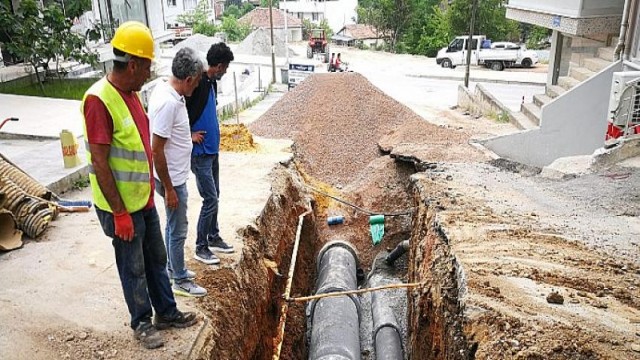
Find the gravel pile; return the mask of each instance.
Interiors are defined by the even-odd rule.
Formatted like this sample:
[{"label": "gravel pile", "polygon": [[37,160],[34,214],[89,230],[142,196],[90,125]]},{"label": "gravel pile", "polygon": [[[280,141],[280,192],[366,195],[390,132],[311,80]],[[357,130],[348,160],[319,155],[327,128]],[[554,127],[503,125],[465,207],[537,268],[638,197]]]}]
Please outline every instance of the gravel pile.
[{"label": "gravel pile", "polygon": [[173,48],[176,52],[180,49],[187,47],[202,53],[206,54],[211,46],[216,43],[223,42],[222,39],[215,37],[210,37],[200,34],[193,34],[193,35],[175,45]]},{"label": "gravel pile", "polygon": [[[249,35],[240,43],[236,49],[236,52],[240,54],[250,55],[271,56],[271,44],[270,29],[258,28]],[[284,35],[279,31],[274,31],[274,37],[275,55],[278,57],[286,57],[286,49]],[[293,54],[292,49],[289,54]]]},{"label": "gravel pile", "polygon": [[[454,136],[453,141],[463,141],[455,131],[438,127],[428,123],[408,108],[383,93],[362,76],[356,73],[342,73],[340,74],[314,74],[284,96],[271,109],[255,122],[250,125],[250,130],[259,136],[277,138],[288,138],[293,140],[296,156],[308,174],[332,185],[346,185],[358,177],[359,173],[373,160],[380,155],[377,143],[381,137],[402,125],[402,134],[413,134],[412,125],[421,132],[420,138],[428,141],[431,133],[441,142],[450,135]],[[394,143],[398,140],[394,137],[389,142]]]}]

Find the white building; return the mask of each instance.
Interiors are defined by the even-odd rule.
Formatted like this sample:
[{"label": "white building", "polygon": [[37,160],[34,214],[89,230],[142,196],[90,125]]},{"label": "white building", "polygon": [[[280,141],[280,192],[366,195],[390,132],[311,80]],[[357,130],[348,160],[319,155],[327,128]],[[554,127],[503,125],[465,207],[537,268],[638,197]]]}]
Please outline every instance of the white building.
[{"label": "white building", "polygon": [[281,0],[279,3],[279,9],[285,9],[289,13],[300,19],[306,19],[316,23],[326,19],[333,32],[337,32],[346,25],[355,24],[357,19],[356,7],[358,6],[357,0],[342,0],[322,1],[300,0]]},{"label": "white building", "polygon": [[[167,27],[175,27],[180,25],[178,19],[179,15],[196,10],[198,0],[162,0],[164,3],[164,17]],[[213,22],[215,19],[219,19],[224,11],[225,0],[208,0],[208,19]],[[212,6],[215,2],[215,8]]]}]

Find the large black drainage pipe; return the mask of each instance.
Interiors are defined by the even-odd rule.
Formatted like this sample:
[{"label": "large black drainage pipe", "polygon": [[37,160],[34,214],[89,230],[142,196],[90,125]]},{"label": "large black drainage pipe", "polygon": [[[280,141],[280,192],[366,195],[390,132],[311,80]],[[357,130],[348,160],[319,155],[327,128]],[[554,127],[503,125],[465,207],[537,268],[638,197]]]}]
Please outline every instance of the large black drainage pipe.
[{"label": "large black drainage pipe", "polygon": [[[307,309],[310,348],[309,355],[309,360],[360,360],[361,356],[359,328],[360,312],[360,303],[358,297],[354,295],[348,296],[340,296],[323,298],[310,302]],[[357,275],[358,261],[355,249],[346,242],[336,241],[327,244],[322,248],[317,258],[317,277],[315,294],[322,294],[342,291],[353,290],[357,289]]]},{"label": "large black drainage pipe", "polygon": [[401,332],[392,309],[386,304],[385,297],[373,291],[372,296],[373,337],[374,344],[376,355],[376,360],[400,360],[404,359],[403,348],[401,336]]},{"label": "large black drainage pipe", "polygon": [[393,265],[396,260],[401,256],[408,251],[410,246],[409,241],[410,240],[404,240],[398,244],[394,250],[389,253],[385,259],[386,263],[389,265]]}]

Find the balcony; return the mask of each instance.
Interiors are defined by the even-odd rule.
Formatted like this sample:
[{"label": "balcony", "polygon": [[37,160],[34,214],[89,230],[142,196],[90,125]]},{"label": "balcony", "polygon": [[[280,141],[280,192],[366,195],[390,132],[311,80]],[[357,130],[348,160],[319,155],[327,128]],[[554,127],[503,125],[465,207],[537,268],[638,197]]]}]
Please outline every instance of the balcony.
[{"label": "balcony", "polygon": [[612,33],[619,29],[625,0],[509,0],[507,7],[507,18],[523,22],[541,26],[577,36],[600,33]]},{"label": "balcony", "polygon": [[621,16],[625,0],[564,0],[560,1],[556,0],[510,0],[508,6],[510,8],[536,12],[573,18],[603,17],[616,16]]}]

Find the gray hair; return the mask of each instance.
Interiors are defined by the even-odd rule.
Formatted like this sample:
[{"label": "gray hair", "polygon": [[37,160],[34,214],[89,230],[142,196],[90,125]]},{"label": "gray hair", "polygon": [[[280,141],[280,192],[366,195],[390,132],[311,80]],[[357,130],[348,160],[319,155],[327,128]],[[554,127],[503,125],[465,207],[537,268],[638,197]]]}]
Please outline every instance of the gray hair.
[{"label": "gray hair", "polygon": [[179,50],[175,56],[172,63],[172,72],[173,76],[181,80],[183,80],[190,76],[194,77],[203,72],[204,67],[203,63],[197,53],[191,48],[186,47]]}]

